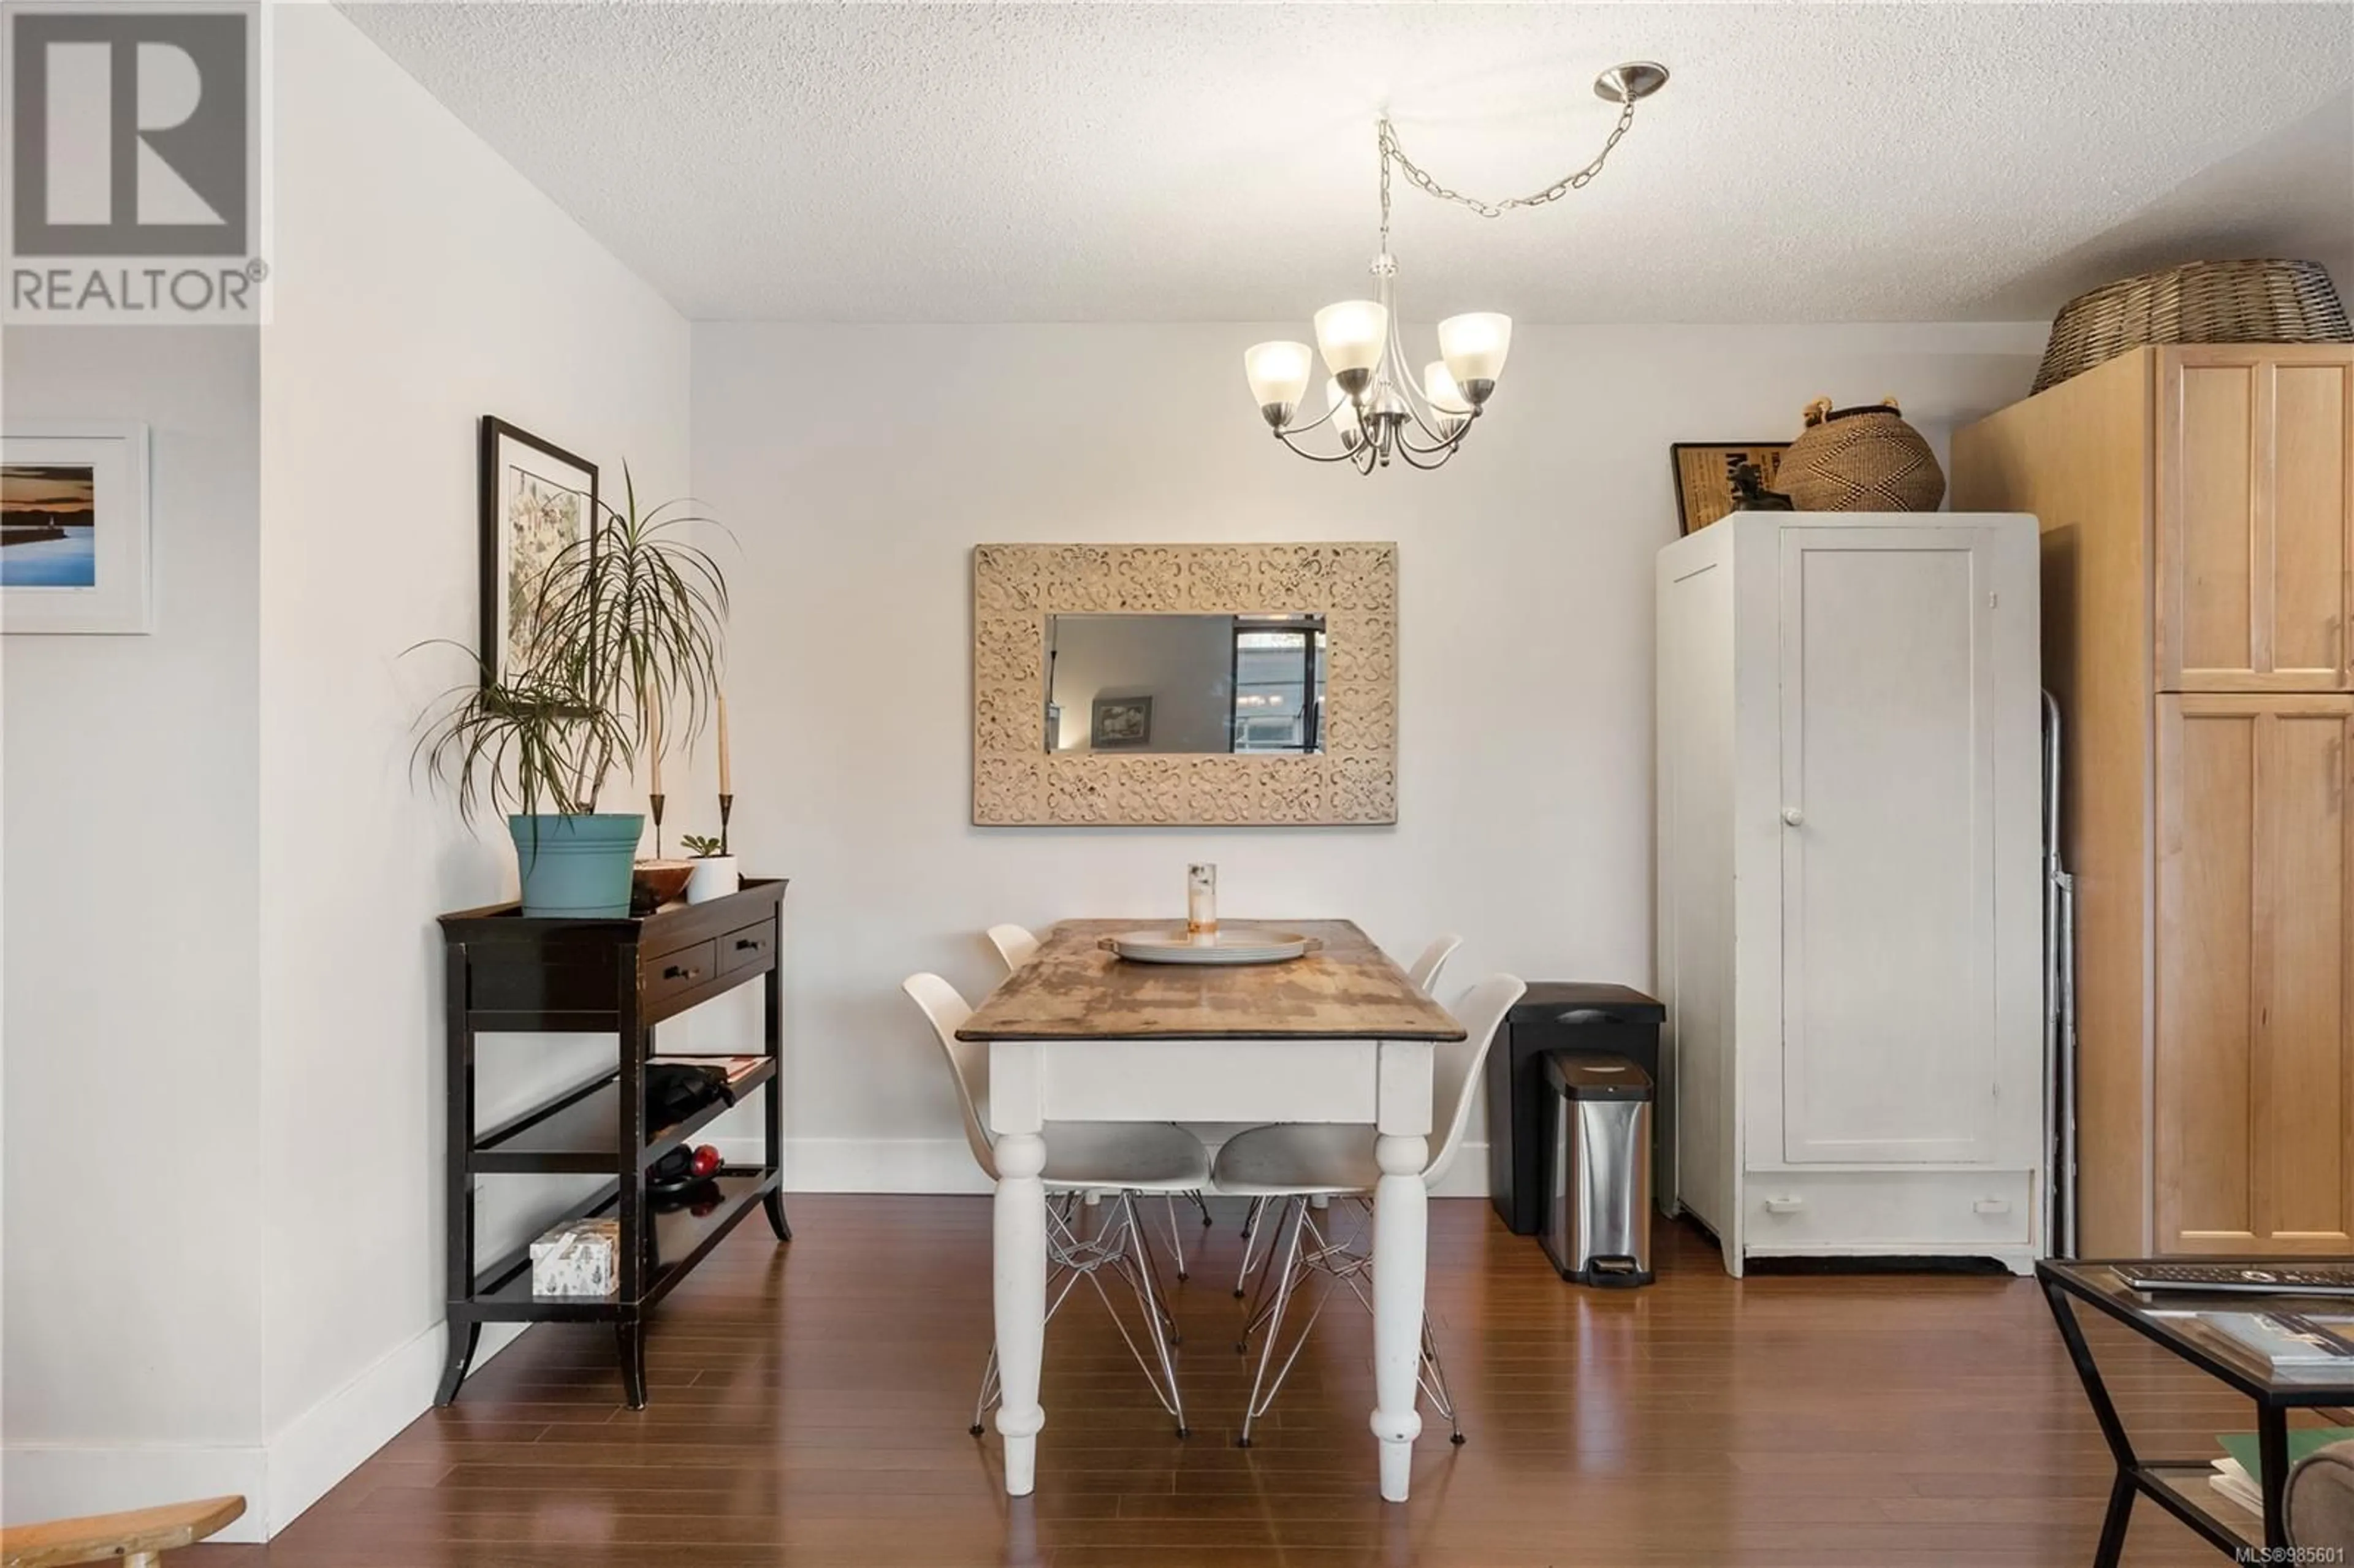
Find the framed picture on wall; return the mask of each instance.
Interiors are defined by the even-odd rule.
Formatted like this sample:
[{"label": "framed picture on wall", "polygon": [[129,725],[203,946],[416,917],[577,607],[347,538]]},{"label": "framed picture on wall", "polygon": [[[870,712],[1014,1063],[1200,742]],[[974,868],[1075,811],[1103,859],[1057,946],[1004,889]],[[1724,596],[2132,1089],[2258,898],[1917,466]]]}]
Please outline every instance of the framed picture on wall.
[{"label": "framed picture on wall", "polygon": [[153,630],[148,428],[136,422],[78,421],[69,423],[10,422],[0,434],[0,629],[10,633],[143,634]]},{"label": "framed picture on wall", "polygon": [[1756,467],[1763,488],[1772,490],[1782,456],[1791,443],[1785,441],[1737,443],[1672,443],[1670,449],[1679,512],[1680,534],[1689,535],[1737,509],[1733,476],[1744,462]]},{"label": "framed picture on wall", "polygon": [[486,682],[503,682],[520,661],[534,584],[563,550],[593,535],[598,505],[598,471],[594,463],[488,414],[482,418],[479,440],[479,503],[481,538],[481,650]]},{"label": "framed picture on wall", "polygon": [[1094,749],[1111,749],[1144,747],[1150,743],[1152,698],[1147,695],[1095,698],[1092,709],[1091,745]]}]

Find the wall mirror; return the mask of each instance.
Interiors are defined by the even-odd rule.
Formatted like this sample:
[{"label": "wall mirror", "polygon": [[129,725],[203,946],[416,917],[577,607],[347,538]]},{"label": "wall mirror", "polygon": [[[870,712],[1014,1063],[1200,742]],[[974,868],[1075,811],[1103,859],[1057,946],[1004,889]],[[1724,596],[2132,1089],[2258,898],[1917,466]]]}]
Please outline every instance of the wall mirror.
[{"label": "wall mirror", "polygon": [[1046,618],[1044,749],[1050,752],[1120,751],[1134,754],[1314,754],[1320,751],[1327,636],[1322,615],[1065,614]]},{"label": "wall mirror", "polygon": [[1395,821],[1395,547],[1390,544],[1246,546],[980,546],[974,555],[974,822],[984,825],[1208,825],[1389,823]]}]

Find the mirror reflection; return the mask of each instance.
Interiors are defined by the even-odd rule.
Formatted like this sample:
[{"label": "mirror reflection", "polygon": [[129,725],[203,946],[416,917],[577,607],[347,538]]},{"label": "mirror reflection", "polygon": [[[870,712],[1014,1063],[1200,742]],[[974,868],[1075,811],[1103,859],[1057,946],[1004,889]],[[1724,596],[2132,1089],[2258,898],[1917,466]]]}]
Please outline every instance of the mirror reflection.
[{"label": "mirror reflection", "polygon": [[1044,741],[1048,752],[1314,754],[1321,750],[1326,641],[1324,619],[1315,615],[1063,614],[1047,618]]}]

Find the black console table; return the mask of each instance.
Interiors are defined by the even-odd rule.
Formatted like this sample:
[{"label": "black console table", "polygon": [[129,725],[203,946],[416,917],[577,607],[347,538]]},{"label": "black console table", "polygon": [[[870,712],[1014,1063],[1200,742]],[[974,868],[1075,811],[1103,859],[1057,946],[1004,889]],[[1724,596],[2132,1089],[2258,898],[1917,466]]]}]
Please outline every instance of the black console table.
[{"label": "black console table", "polygon": [[[441,916],[447,973],[448,1125],[448,1358],[436,1403],[451,1404],[469,1370],[483,1322],[612,1322],[628,1405],[643,1407],[645,1316],[756,1206],[763,1207],[779,1242],[792,1239],[780,1196],[780,910],[785,880],[745,878],[738,893],[695,906],[674,903],[640,918],[526,918],[514,903]],[[763,1061],[735,1086],[739,1097],[756,1086],[765,1095],[764,1156],[758,1167],[724,1166],[696,1202],[664,1210],[648,1198],[647,1170],[729,1107],[718,1101],[668,1127],[649,1127],[643,1080],[655,1024],[755,979],[763,982]],[[619,1291],[610,1298],[535,1298],[527,1245],[480,1268],[474,1262],[473,1186],[476,1176],[499,1172],[596,1174],[612,1177],[567,1217],[615,1214],[620,1228]],[[475,1128],[475,1053],[481,1033],[612,1033],[620,1042],[616,1070],[485,1130]]]}]

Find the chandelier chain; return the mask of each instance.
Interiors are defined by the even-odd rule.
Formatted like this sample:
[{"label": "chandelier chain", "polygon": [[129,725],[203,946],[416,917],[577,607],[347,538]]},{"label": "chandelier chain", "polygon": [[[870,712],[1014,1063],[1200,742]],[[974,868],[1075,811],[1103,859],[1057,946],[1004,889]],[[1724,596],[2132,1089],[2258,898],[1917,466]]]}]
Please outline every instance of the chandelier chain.
[{"label": "chandelier chain", "polygon": [[1633,125],[1636,100],[1630,95],[1623,100],[1619,118],[1596,155],[1585,165],[1532,194],[1490,202],[1444,186],[1405,154],[1392,123],[1385,115],[1377,122],[1377,136],[1381,160],[1381,198],[1384,250],[1391,210],[1391,166],[1394,162],[1412,184],[1433,197],[1464,207],[1481,217],[1495,219],[1511,209],[1536,207],[1556,201],[1591,183],[1602,171],[1609,156]]}]

